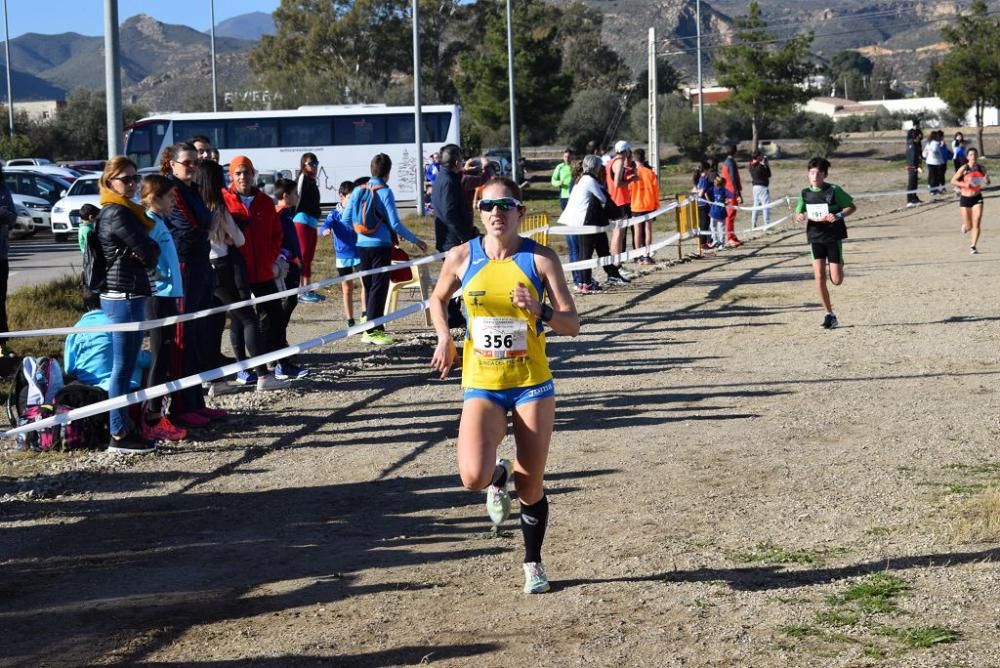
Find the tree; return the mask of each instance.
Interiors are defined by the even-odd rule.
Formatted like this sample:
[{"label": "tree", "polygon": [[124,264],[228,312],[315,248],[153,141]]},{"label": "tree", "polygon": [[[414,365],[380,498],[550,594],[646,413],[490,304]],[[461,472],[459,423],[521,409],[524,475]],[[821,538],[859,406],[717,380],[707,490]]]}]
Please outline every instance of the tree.
[{"label": "tree", "polygon": [[[71,91],[67,96],[65,106],[58,111],[53,122],[60,144],[52,158],[90,159],[105,156],[107,151],[107,124],[105,95],[103,91],[95,91],[79,88]],[[126,126],[136,121],[147,113],[146,109],[133,105],[123,105],[123,121]]]},{"label": "tree", "polygon": [[587,89],[575,92],[571,103],[564,113],[558,127],[558,136],[568,147],[569,145],[580,154],[589,140],[601,141],[604,137],[620,109],[621,100],[619,95],[605,89],[594,90]]},{"label": "tree", "polygon": [[283,0],[273,14],[276,31],[274,35],[264,36],[250,55],[251,68],[269,90],[279,93],[290,107],[305,104],[366,102],[379,101],[392,80],[394,73],[413,69],[409,40],[401,37],[408,34],[411,27],[407,0]]},{"label": "tree", "polygon": [[813,36],[811,32],[798,34],[778,46],[773,35],[766,30],[766,24],[761,17],[758,1],[752,0],[748,7],[748,15],[736,21],[736,31],[733,44],[720,48],[713,62],[719,83],[732,91],[725,103],[729,107],[745,111],[751,120],[753,150],[758,148],[760,126],[767,117],[789,112],[809,99],[810,94],[804,84],[815,69],[808,59]]},{"label": "tree", "polygon": [[941,31],[943,38],[951,47],[942,60],[933,67],[932,80],[936,84],[938,94],[955,114],[964,116],[970,108],[974,109],[978,148],[983,153],[983,115],[986,107],[1000,105],[1000,60],[995,52],[1000,41],[1000,22],[993,16],[984,0],[973,0],[967,13],[960,14],[955,23],[943,27]]},{"label": "tree", "polygon": [[[516,4],[513,13],[515,92],[520,130],[528,142],[543,142],[551,139],[563,110],[569,105],[571,80],[562,70],[562,55],[558,38],[559,10],[537,0],[528,0]],[[456,77],[457,89],[464,109],[474,123],[484,130],[498,127],[508,122],[509,111],[506,24],[505,14],[494,5],[489,11],[479,47],[459,56]]]}]

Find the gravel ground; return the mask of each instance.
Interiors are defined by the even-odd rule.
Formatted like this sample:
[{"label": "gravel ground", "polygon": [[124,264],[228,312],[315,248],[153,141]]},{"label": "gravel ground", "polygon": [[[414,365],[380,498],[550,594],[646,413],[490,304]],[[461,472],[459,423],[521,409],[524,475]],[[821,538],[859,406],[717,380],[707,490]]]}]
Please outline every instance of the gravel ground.
[{"label": "gravel ground", "polygon": [[[845,284],[832,290],[841,328],[823,331],[802,231],[791,227],[715,258],[646,270],[629,286],[579,298],[584,326],[578,339],[549,339],[559,407],[547,482],[552,508],[544,556],[554,592],[534,598],[521,594],[521,539],[514,520],[499,538],[489,536],[482,494],[460,489],[453,459],[461,392],[456,379],[441,383],[429,371],[432,338],[416,317],[394,326],[401,344],[374,351],[350,340],[305,357],[315,374],[285,393],[224,396],[217,403],[233,411],[228,423],[147,458],[117,458],[101,453],[35,456],[3,451],[0,557],[4,665],[296,665],[781,666],[1000,666],[998,545],[955,541],[956,514],[998,476],[995,380],[998,355],[994,288],[1000,263],[990,240],[997,200],[989,199],[980,256],[969,256],[954,203],[894,211],[897,200],[867,201],[850,225]],[[297,340],[339,327],[341,318],[332,299],[322,306],[302,305]],[[852,191],[898,186],[888,176],[860,172],[837,181]],[[857,584],[895,583],[891,591],[855,598]]]}]

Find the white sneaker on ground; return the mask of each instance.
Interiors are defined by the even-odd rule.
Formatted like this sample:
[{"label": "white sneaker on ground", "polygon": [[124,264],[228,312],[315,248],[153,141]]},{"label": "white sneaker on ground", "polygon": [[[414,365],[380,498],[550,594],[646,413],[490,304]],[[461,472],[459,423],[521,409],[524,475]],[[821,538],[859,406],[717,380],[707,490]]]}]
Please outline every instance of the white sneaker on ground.
[{"label": "white sneaker on ground", "polygon": [[256,383],[256,391],[258,392],[278,390],[282,390],[288,387],[289,384],[276,378],[273,375],[269,374],[264,376],[259,377]]},{"label": "white sneaker on ground", "polygon": [[544,593],[550,591],[550,585],[541,562],[528,562],[523,564],[523,568],[525,577],[524,593],[532,594]]},{"label": "white sneaker on ground", "polygon": [[497,465],[503,465],[507,472],[505,483],[502,487],[491,485],[487,488],[487,497],[486,504],[488,516],[495,527],[498,527],[509,517],[511,508],[511,501],[508,489],[513,473],[512,463],[506,459],[497,459]]}]

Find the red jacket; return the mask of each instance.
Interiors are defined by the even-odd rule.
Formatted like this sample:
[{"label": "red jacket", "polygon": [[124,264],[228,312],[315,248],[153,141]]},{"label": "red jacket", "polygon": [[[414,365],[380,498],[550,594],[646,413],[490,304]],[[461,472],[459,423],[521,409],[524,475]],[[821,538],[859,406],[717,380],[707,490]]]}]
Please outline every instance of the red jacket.
[{"label": "red jacket", "polygon": [[240,249],[247,265],[248,279],[252,285],[274,280],[274,264],[280,253],[283,235],[280,219],[271,198],[254,188],[254,197],[248,210],[235,190],[231,187],[222,191],[227,208],[237,224],[244,231],[245,243]]}]

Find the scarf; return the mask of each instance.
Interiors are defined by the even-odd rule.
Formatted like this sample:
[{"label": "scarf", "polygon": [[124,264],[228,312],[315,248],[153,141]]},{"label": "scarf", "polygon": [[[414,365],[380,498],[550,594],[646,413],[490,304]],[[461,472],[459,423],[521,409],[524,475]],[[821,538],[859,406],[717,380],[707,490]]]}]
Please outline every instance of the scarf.
[{"label": "scarf", "polygon": [[100,191],[100,203],[102,207],[108,204],[115,204],[127,208],[142,224],[147,232],[151,231],[155,225],[155,221],[146,216],[146,212],[143,207],[115,192],[101,186]]}]

